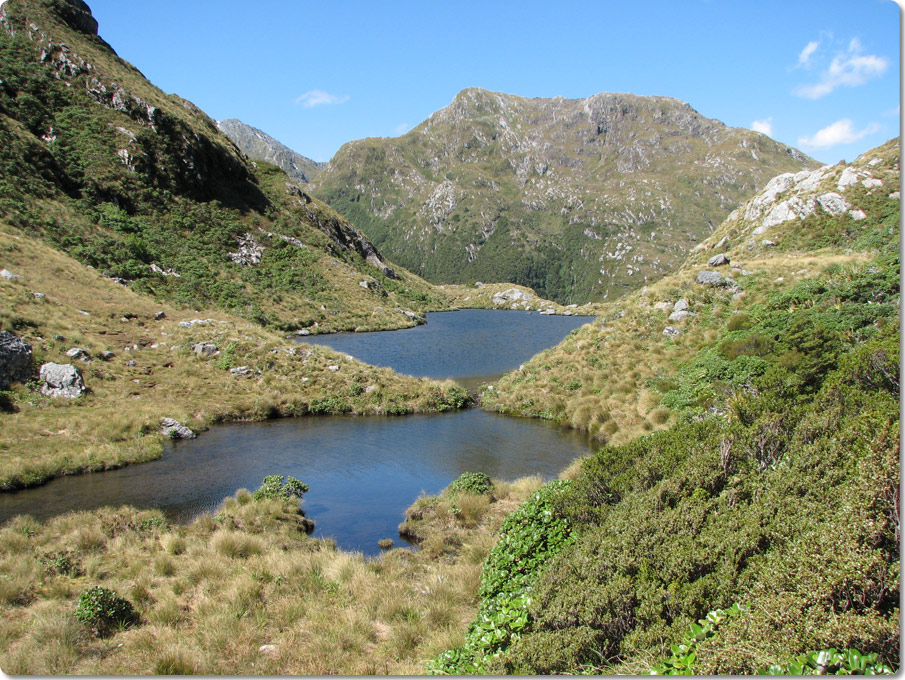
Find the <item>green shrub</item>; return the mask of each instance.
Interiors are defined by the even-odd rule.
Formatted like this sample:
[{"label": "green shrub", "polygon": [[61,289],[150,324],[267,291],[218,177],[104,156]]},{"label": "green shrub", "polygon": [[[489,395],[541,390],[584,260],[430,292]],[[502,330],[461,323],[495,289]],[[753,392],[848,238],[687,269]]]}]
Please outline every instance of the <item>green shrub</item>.
[{"label": "green shrub", "polygon": [[258,501],[266,499],[282,499],[291,500],[292,498],[301,499],[304,493],[309,492],[309,486],[297,479],[291,476],[286,477],[286,482],[282,475],[270,475],[265,477],[261,487],[254,491],[252,496],[254,501]]},{"label": "green shrub", "polygon": [[490,492],[493,488],[493,484],[489,476],[482,472],[464,472],[448,486],[448,491],[451,495],[463,492],[478,494],[482,494]]},{"label": "green shrub", "polygon": [[116,629],[130,626],[137,621],[138,617],[132,605],[129,601],[117,596],[115,592],[100,586],[95,586],[83,592],[80,596],[75,614],[77,619],[91,628],[97,636],[102,637],[108,635]]},{"label": "green shrub", "polygon": [[549,483],[537,491],[513,513],[507,517],[500,529],[500,538],[485,561],[479,593],[481,600],[477,616],[470,626],[463,646],[445,652],[429,662],[428,672],[434,674],[472,674],[487,673],[489,664],[531,627],[530,606],[532,602],[531,587],[549,561],[571,541],[571,529],[567,521],[554,512],[554,500],[569,487],[570,482],[559,480]]}]

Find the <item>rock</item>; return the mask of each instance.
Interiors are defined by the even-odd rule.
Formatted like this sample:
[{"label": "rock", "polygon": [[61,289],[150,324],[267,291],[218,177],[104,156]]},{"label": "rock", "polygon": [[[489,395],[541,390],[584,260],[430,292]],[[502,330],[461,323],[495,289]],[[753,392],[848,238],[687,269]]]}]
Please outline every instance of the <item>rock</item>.
[{"label": "rock", "polygon": [[661,311],[665,311],[674,306],[667,301],[659,301],[653,304],[653,309]]},{"label": "rock", "polygon": [[826,212],[835,216],[840,215],[848,210],[850,206],[846,200],[842,196],[837,193],[832,192],[828,192],[817,197],[817,201]]},{"label": "rock", "polygon": [[86,390],[81,373],[76,367],[70,364],[57,364],[52,362],[43,364],[40,369],[40,378],[45,382],[40,392],[46,396],[55,397],[61,397],[73,399],[82,395]]},{"label": "rock", "polygon": [[74,347],[66,351],[66,355],[73,359],[80,360],[87,363],[91,361],[92,359],[90,355],[87,351],[82,348]]},{"label": "rock", "polygon": [[532,300],[535,296],[529,293],[520,290],[516,288],[511,288],[493,295],[492,299],[493,305],[500,305],[507,303],[521,301],[527,301]]},{"label": "rock", "polygon": [[541,315],[552,315],[556,314],[554,309],[551,309],[547,308],[549,309],[544,309],[537,312]]},{"label": "rock", "polygon": [[154,314],[154,320],[159,321],[167,317],[163,311],[160,311]]},{"label": "rock", "polygon": [[110,351],[103,351],[97,356],[104,361],[108,361],[116,356],[114,352]]},{"label": "rock", "polygon": [[328,368],[331,371],[337,371],[341,368],[337,365],[328,365],[327,369]]},{"label": "rock", "polygon": [[360,280],[358,285],[366,290],[370,289],[370,285],[368,281],[366,280],[362,280],[361,282]]},{"label": "rock", "polygon": [[255,370],[248,366],[241,366],[230,369],[231,374],[237,377],[252,377],[256,374]]},{"label": "rock", "polygon": [[764,239],[761,241],[761,245],[767,247],[775,247],[777,243],[773,241],[768,239]]},{"label": "rock", "polygon": [[14,280],[20,278],[20,276],[11,272],[4,268],[5,269],[0,269],[0,277],[1,277],[7,280]]},{"label": "rock", "polygon": [[697,275],[696,280],[697,284],[706,285],[719,286],[726,285],[727,279],[722,275],[717,272],[703,270]]},{"label": "rock", "polygon": [[686,310],[676,311],[669,315],[668,320],[676,322],[681,321],[691,316],[694,316],[694,313]]},{"label": "rock", "polygon": [[664,330],[663,334],[671,338],[674,338],[683,333],[681,330],[668,325]]},{"label": "rock", "polygon": [[721,266],[729,264],[730,260],[725,254],[721,253],[712,257],[708,261],[708,265],[716,267],[717,266]]},{"label": "rock", "polygon": [[310,331],[307,329],[301,329],[296,332],[297,337],[298,336],[305,336],[310,335]]},{"label": "rock", "polygon": [[849,213],[853,220],[859,221],[865,219],[867,216],[863,210],[859,209],[853,209]]},{"label": "rock", "polygon": [[125,361],[125,366],[130,367],[134,367],[136,366],[136,362],[134,360],[130,360],[126,362]]},{"label": "rock", "polygon": [[218,348],[215,343],[208,341],[203,341],[193,345],[193,352],[197,355],[202,356],[206,358],[211,356],[217,352]]},{"label": "rock", "polygon": [[689,306],[687,300],[683,299],[679,299],[673,306],[673,312],[678,312],[688,310]]},{"label": "rock", "polygon": [[12,382],[25,382],[31,377],[33,356],[30,345],[9,331],[0,331],[0,390],[8,390]]},{"label": "rock", "polygon": [[38,292],[33,292],[32,294],[34,298],[38,300],[42,300],[42,301],[46,299],[46,295],[44,293]]},{"label": "rock", "polygon": [[264,644],[259,647],[258,651],[263,654],[272,654],[276,652],[276,646],[272,644]]},{"label": "rock", "polygon": [[175,419],[169,418],[164,418],[160,420],[161,433],[172,439],[192,439],[197,437],[196,433],[186,426]]},{"label": "rock", "polygon": [[238,248],[237,252],[229,253],[230,260],[242,266],[252,266],[260,264],[264,249],[262,245],[257,242],[251,233],[247,233],[238,239]]}]

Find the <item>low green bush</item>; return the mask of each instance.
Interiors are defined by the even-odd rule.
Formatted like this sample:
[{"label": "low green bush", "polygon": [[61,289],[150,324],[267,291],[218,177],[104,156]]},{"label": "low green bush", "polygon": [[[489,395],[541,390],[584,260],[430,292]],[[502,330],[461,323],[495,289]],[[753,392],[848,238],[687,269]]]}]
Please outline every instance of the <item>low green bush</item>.
[{"label": "low green bush", "polygon": [[490,492],[493,488],[493,484],[489,476],[482,472],[464,472],[448,486],[448,491],[451,495],[463,492],[478,494]]},{"label": "low green bush", "polygon": [[124,628],[133,624],[138,620],[138,616],[130,602],[120,597],[113,591],[100,586],[95,586],[83,592],[80,596],[75,615],[79,621],[89,626],[98,637],[105,637],[118,628]]},{"label": "low green bush", "polygon": [[309,486],[297,479],[291,476],[286,477],[286,482],[282,475],[269,475],[264,478],[262,486],[253,492],[253,500],[258,501],[266,499],[282,499],[291,500],[292,498],[301,499],[304,493],[309,492]]}]

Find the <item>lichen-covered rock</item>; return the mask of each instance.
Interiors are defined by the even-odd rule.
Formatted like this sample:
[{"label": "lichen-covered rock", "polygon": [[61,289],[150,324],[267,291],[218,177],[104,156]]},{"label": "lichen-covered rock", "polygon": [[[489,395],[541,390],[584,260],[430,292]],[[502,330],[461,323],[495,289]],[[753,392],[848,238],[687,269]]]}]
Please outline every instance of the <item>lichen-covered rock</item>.
[{"label": "lichen-covered rock", "polygon": [[89,353],[85,349],[77,347],[74,347],[66,351],[67,356],[73,359],[80,360],[84,362],[90,362],[92,359]]},{"label": "lichen-covered rock", "polygon": [[59,364],[51,362],[42,365],[40,369],[40,378],[44,383],[41,389],[43,395],[55,398],[59,397],[72,399],[77,398],[87,391],[80,370],[71,364]]},{"label": "lichen-covered rock", "polygon": [[197,355],[205,357],[210,357],[218,351],[218,347],[215,343],[208,341],[200,342],[193,345],[193,352]]},{"label": "lichen-covered rock", "polygon": [[721,253],[713,256],[708,261],[708,266],[721,266],[729,264],[730,260],[725,254]]},{"label": "lichen-covered rock", "polygon": [[719,286],[726,285],[727,279],[722,275],[717,272],[707,270],[703,270],[697,275],[696,280],[697,284],[706,285]]},{"label": "lichen-covered rock", "polygon": [[164,418],[160,420],[161,433],[172,439],[192,439],[196,437],[196,433],[186,426],[175,419],[169,418]]},{"label": "lichen-covered rock", "polygon": [[0,390],[7,390],[13,382],[23,382],[29,379],[32,369],[32,353],[31,346],[9,331],[0,331]]}]

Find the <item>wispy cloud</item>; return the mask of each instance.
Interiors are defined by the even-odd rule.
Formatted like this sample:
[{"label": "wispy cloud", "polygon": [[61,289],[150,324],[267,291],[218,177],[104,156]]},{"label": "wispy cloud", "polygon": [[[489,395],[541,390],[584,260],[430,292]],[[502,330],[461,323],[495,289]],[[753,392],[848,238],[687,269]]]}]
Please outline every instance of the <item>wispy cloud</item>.
[{"label": "wispy cloud", "polygon": [[798,145],[804,147],[826,149],[841,144],[847,144],[855,142],[870,134],[874,133],[880,130],[882,126],[877,123],[872,123],[860,131],[855,131],[851,119],[842,119],[820,130],[811,137],[799,137]]},{"label": "wispy cloud", "polygon": [[797,65],[806,67],[810,65],[810,58],[819,47],[821,41],[810,41],[800,53]]},{"label": "wispy cloud", "polygon": [[349,100],[349,95],[338,96],[321,90],[310,90],[297,97],[294,102],[306,108],[312,108],[316,106],[340,104]]},{"label": "wispy cloud", "polygon": [[759,132],[768,136],[772,136],[772,117],[762,120],[756,120],[751,124],[751,129],[757,132]]},{"label": "wispy cloud", "polygon": [[397,136],[403,135],[411,129],[411,126],[407,123],[401,123],[394,128],[394,134]]},{"label": "wispy cloud", "polygon": [[[800,85],[792,91],[794,95],[808,99],[818,99],[834,91],[837,87],[844,86],[853,87],[861,85],[883,74],[889,66],[889,60],[884,57],[862,54],[863,48],[859,40],[855,37],[850,43],[845,53],[839,54],[833,59],[828,68],[821,72],[819,79],[816,83]],[[808,44],[799,58],[799,62],[805,54],[812,43]],[[812,49],[807,55],[808,60],[813,53]]]}]

